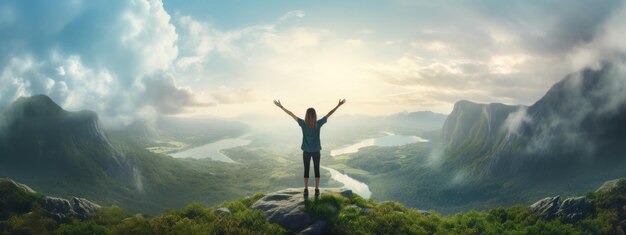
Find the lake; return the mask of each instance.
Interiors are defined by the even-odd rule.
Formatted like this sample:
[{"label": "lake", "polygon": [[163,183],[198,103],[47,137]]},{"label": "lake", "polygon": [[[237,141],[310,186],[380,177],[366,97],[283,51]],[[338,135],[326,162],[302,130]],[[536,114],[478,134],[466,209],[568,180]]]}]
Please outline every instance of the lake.
[{"label": "lake", "polygon": [[227,162],[232,163],[236,163],[232,159],[220,152],[222,151],[220,150],[232,148],[240,146],[244,146],[250,144],[251,140],[244,139],[240,137],[241,138],[232,138],[224,139],[214,142],[190,149],[184,151],[171,154],[169,155],[175,158],[192,158],[197,159],[210,158],[213,160]]},{"label": "lake", "polygon": [[322,166],[320,167],[329,171],[331,175],[331,178],[345,185],[343,187],[351,190],[355,193],[366,199],[367,199],[371,196],[371,192],[369,189],[368,185],[357,180],[349,176],[329,167]]},{"label": "lake", "polygon": [[354,144],[331,150],[330,155],[332,156],[336,156],[350,153],[354,153],[358,152],[360,148],[371,146],[397,146],[420,142],[428,142],[429,140],[416,136],[398,135],[391,133],[386,133],[389,135],[382,137],[366,139]]}]

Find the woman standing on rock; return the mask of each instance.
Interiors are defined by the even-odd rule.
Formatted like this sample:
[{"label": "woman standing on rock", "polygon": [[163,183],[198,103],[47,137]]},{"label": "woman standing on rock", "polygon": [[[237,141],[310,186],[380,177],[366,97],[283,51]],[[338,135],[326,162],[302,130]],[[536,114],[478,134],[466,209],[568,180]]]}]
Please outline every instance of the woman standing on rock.
[{"label": "woman standing on rock", "polygon": [[320,128],[326,123],[328,118],[342,105],[347,101],[344,99],[340,99],[336,107],[331,110],[328,114],[319,120],[317,120],[316,112],[314,108],[308,108],[305,117],[305,121],[295,115],[290,111],[283,107],[279,100],[275,100],[274,104],[288,114],[298,123],[301,128],[303,136],[302,141],[301,148],[303,152],[304,174],[304,183],[305,185],[304,194],[308,196],[308,186],[310,162],[312,157],[314,163],[315,181],[316,188],[315,189],[315,193],[316,197],[320,194],[319,190],[320,170],[320,152],[321,148],[320,137]]}]

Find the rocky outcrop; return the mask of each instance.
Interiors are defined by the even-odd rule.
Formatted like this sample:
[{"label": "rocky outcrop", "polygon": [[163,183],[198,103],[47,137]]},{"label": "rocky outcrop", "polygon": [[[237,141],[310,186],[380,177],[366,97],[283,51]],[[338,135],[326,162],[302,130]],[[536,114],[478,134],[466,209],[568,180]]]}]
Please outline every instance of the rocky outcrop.
[{"label": "rocky outcrop", "polygon": [[232,214],[230,210],[227,208],[221,207],[223,208],[220,208],[216,209],[216,213],[220,215],[227,216],[225,215],[230,215]]},{"label": "rocky outcrop", "polygon": [[312,219],[311,216],[305,212],[305,201],[301,189],[290,188],[268,194],[257,201],[252,206],[252,208],[262,210],[271,223],[275,223],[289,229],[295,229],[302,228],[312,223]]},{"label": "rocky outcrop", "polygon": [[81,219],[86,219],[96,214],[100,207],[100,206],[85,199],[81,198],[74,197],[70,200],[60,198],[52,197],[46,197],[44,201],[44,208],[46,213],[50,216],[58,221],[69,221],[73,217]]},{"label": "rocky outcrop", "polygon": [[19,183],[16,182],[11,179],[7,178],[0,178],[0,183],[4,183],[9,184],[13,187],[18,189],[26,193],[35,193],[35,191],[28,186],[23,184]]},{"label": "rocky outcrop", "polygon": [[563,201],[560,206],[557,214],[562,216],[565,221],[570,222],[574,222],[579,220],[583,218],[588,215],[593,213],[593,204],[584,197],[580,197],[572,198],[568,198]]},{"label": "rocky outcrop", "polygon": [[322,234],[324,230],[327,226],[327,222],[322,220],[321,220],[314,223],[305,229],[298,233],[298,235],[311,235]]},{"label": "rocky outcrop", "polygon": [[30,205],[35,202],[40,203],[43,207],[45,214],[58,221],[63,222],[69,222],[71,218],[86,219],[91,217],[97,213],[100,208],[100,206],[86,199],[82,198],[74,197],[70,200],[54,197],[37,195],[37,192],[28,186],[14,181],[12,179],[4,178],[0,178],[0,186],[3,186],[4,191],[0,193],[0,198],[1,200],[3,195],[11,195],[15,192],[20,192],[21,197],[31,196],[33,201],[29,202]]},{"label": "rocky outcrop", "polygon": [[564,221],[569,222],[575,222],[593,213],[593,207],[592,203],[588,201],[585,197],[568,198],[562,201],[560,199],[560,195],[555,197],[548,197],[543,199],[536,202],[530,206],[533,212],[540,216],[542,218],[546,220],[550,220],[557,217],[562,217]]},{"label": "rocky outcrop", "polygon": [[595,192],[598,193],[606,193],[610,192],[615,188],[617,187],[618,183],[621,179],[614,179],[616,180],[612,180],[604,182]]},{"label": "rocky outcrop", "polygon": [[548,220],[553,218],[556,217],[556,212],[558,211],[559,205],[560,196],[555,196],[557,197],[548,197],[540,200],[536,202],[530,206],[533,211],[533,212],[537,214],[543,218]]},{"label": "rocky outcrop", "polygon": [[[255,202],[251,207],[254,209],[258,209],[263,211],[264,215],[268,218],[271,223],[275,223],[292,230],[306,229],[302,230],[303,234],[319,234],[317,231],[321,232],[325,228],[326,224],[319,221],[314,221],[312,217],[305,211],[306,201],[312,198],[305,198],[301,188],[290,188],[268,194]],[[347,189],[321,188],[321,194],[330,193],[335,193],[347,198],[352,198],[352,191]],[[313,197],[311,194],[309,197]]]}]

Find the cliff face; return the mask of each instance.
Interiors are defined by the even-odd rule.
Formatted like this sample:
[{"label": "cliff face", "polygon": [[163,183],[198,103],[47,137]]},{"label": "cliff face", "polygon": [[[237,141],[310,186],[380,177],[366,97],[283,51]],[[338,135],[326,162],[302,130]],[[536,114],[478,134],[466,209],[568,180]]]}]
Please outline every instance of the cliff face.
[{"label": "cliff face", "polygon": [[104,133],[98,120],[97,114],[92,111],[85,110],[77,112],[69,112],[64,110],[48,97],[43,95],[20,98],[3,110],[2,113],[4,138],[8,139],[21,133],[30,134],[34,132],[38,132],[49,135],[61,134],[77,139],[83,139],[98,142],[110,146],[109,142]]},{"label": "cliff face", "polygon": [[487,174],[508,175],[527,170],[547,170],[552,167],[565,168],[584,167],[598,169],[623,163],[626,149],[623,144],[626,139],[626,72],[619,66],[605,64],[597,70],[589,69],[569,75],[549,89],[545,96],[529,107],[498,104],[478,104],[467,101],[460,101],[456,103],[452,112],[446,121],[442,133],[447,159],[453,163],[461,163],[464,167],[472,166],[474,171],[483,171]]},{"label": "cliff face", "polygon": [[22,179],[42,177],[60,179],[67,178],[89,182],[92,178],[107,177],[122,180],[132,175],[132,165],[130,161],[112,147],[99,122],[97,114],[91,111],[69,112],[62,109],[48,97],[43,95],[20,98],[0,112],[0,172],[0,176],[16,177]]},{"label": "cliff face", "polygon": [[466,167],[479,167],[479,165],[489,165],[489,162],[508,142],[505,131],[508,117],[520,109],[526,108],[522,106],[514,106],[494,103],[490,104],[479,104],[464,100],[456,103],[453,110],[447,119],[442,130],[442,136],[448,158],[451,163]]},{"label": "cliff face", "polygon": [[462,146],[476,140],[480,143],[480,147],[488,147],[499,141],[500,132],[508,116],[515,111],[524,106],[515,106],[496,103],[486,104],[479,104],[463,100],[456,103],[453,110],[446,120],[444,124],[442,132],[443,140],[446,144],[452,147],[457,147]]}]

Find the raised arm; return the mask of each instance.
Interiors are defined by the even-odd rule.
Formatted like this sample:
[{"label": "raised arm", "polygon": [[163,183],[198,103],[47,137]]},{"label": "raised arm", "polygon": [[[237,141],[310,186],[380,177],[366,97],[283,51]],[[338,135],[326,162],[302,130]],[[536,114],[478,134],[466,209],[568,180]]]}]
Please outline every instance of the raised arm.
[{"label": "raised arm", "polygon": [[344,99],[340,99],[336,107],[331,110],[328,114],[323,117],[326,118],[327,118],[331,116],[337,109],[338,108],[346,102],[346,100]]},{"label": "raised arm", "polygon": [[283,107],[279,100],[274,100],[274,104],[280,108],[289,115],[296,121],[298,121],[298,117],[295,115],[290,111]]}]

